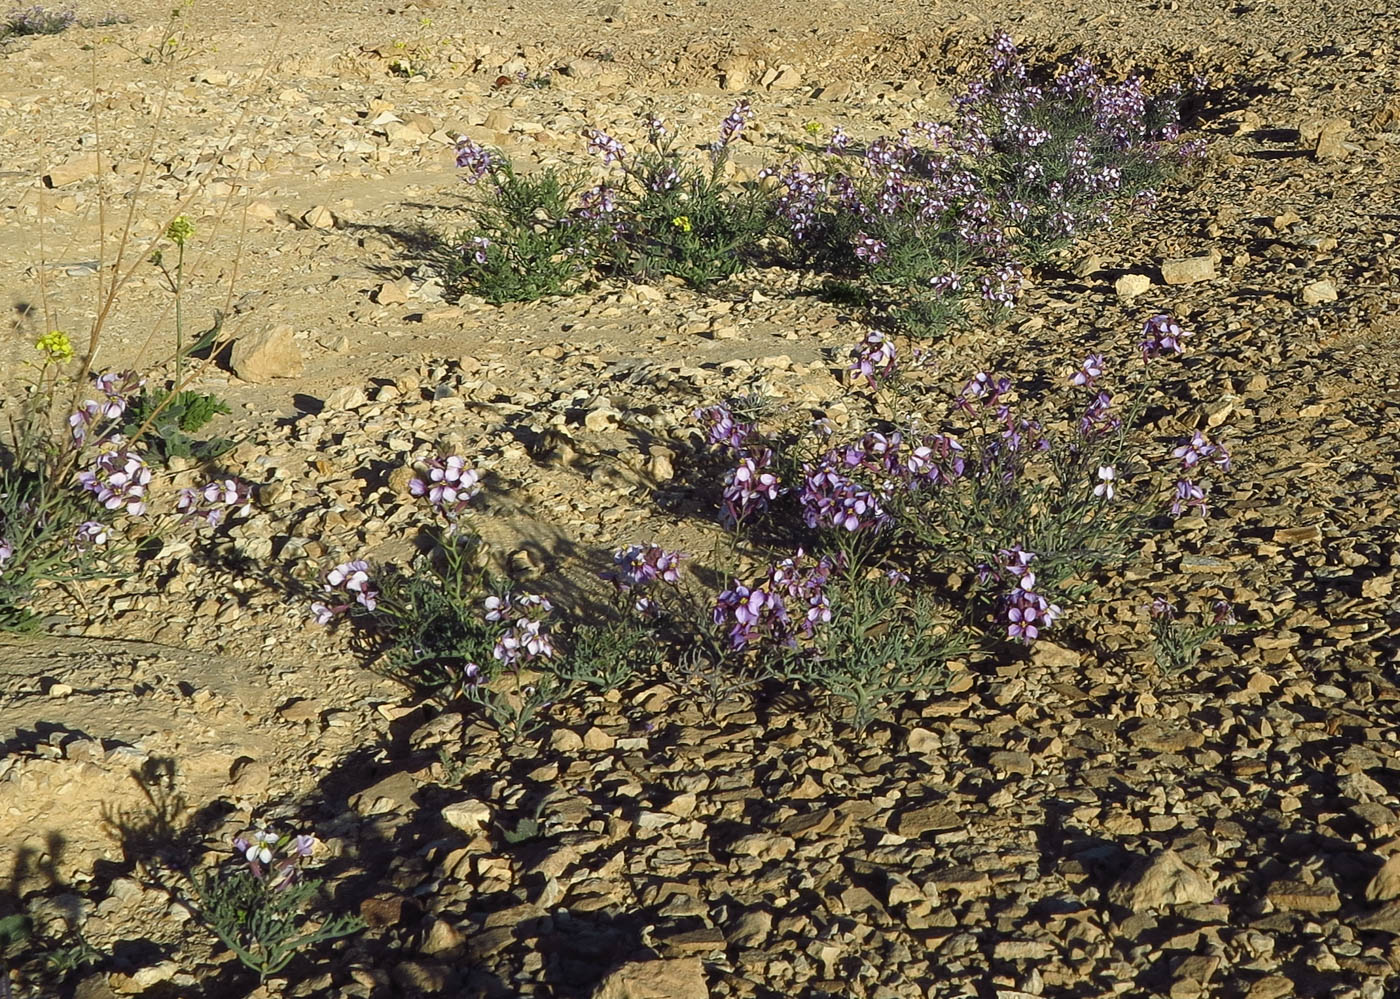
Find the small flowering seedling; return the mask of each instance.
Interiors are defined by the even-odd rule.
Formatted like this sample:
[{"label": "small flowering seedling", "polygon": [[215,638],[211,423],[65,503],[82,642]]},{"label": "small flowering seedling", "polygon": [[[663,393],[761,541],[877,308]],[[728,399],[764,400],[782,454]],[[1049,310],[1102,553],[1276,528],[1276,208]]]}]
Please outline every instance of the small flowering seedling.
[{"label": "small flowering seedling", "polygon": [[311,904],[321,895],[322,881],[306,876],[305,868],[314,851],[315,837],[257,830],[234,839],[234,855],[208,874],[192,878],[197,901],[195,912],[227,947],[263,981],[285,968],[298,953],[315,945],[360,931],[365,923],[356,915],[315,916]]},{"label": "small flowering seedling", "polygon": [[1226,601],[1219,600],[1212,605],[1210,618],[1198,624],[1189,624],[1179,619],[1175,607],[1164,597],[1156,596],[1148,607],[1153,654],[1159,668],[1166,676],[1175,676],[1194,668],[1199,664],[1201,652],[1206,645],[1237,629],[1238,623],[1232,608]]}]

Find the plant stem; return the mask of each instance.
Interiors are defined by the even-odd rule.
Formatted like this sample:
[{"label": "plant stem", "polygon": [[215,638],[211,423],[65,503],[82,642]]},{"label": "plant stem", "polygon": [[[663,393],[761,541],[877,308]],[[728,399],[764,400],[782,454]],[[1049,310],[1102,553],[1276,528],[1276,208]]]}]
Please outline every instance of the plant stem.
[{"label": "plant stem", "polygon": [[177,391],[182,382],[183,340],[182,298],[184,246],[184,240],[180,240],[178,247],[178,252],[176,272],[175,305],[176,344],[175,365],[176,372],[175,383]]}]

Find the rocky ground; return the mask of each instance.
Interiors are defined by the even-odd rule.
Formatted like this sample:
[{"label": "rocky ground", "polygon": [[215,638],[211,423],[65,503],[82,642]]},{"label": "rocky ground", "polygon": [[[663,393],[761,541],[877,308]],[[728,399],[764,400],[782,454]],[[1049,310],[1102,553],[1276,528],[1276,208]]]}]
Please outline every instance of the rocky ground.
[{"label": "rocky ground", "polygon": [[[194,220],[187,308],[200,330],[222,309],[235,356],[200,377],[236,410],[218,429],[241,438],[226,467],[259,486],[255,515],[222,534],[211,557],[178,533],[132,578],[45,592],[52,634],[1,645],[0,915],[28,910],[51,943],[85,939],[100,955],[75,975],[45,972],[60,994],[212,997],[249,994],[257,983],[190,916],[160,864],[192,827],[216,850],[257,818],[315,831],[337,903],[364,915],[366,931],[297,963],[257,994],[672,997],[1385,996],[1400,990],[1400,612],[1396,458],[1400,437],[1400,76],[1385,4],[1045,3],[1010,14],[992,5],[654,3],[360,6],[328,0],[297,12],[257,3],[187,7],[170,28],[159,4],[125,7],[129,22],[0,44],[0,275],[14,312],[0,364],[23,379],[35,335],[55,324],[81,337],[95,315],[98,260],[131,268],[100,342],[99,367],[150,364],[173,349],[173,300],[144,250],[172,214]],[[735,165],[751,174],[812,119],[868,137],[938,114],[999,24],[1039,58],[1080,50],[1125,70],[1204,73],[1214,94],[1198,127],[1210,146],[1201,175],[1041,272],[1010,325],[964,333],[934,348],[949,371],[1060,372],[1091,348],[1126,363],[1145,314],[1170,310],[1197,332],[1161,434],[1208,426],[1233,445],[1238,469],[1207,518],[1186,518],[1031,657],[974,663],[943,696],[912,702],[860,735],[792,692],[711,692],[657,676],[613,696],[556,708],[542,745],[505,746],[479,718],[432,714],[306,612],[316,574],[350,557],[405,561],[418,531],[402,463],[442,447],[475,457],[488,476],[479,525],[501,566],[579,608],[601,597],[593,577],[616,545],[656,539],[706,553],[719,533],[685,505],[678,485],[690,410],[749,384],[842,418],[846,349],[862,336],[858,318],[785,273],[750,272],[706,296],[673,286],[603,286],[573,297],[499,309],[447,295],[416,234],[459,224],[464,202],[450,147],[464,133],[529,162],[583,162],[586,126],[636,138],[639,109],[655,108],[700,143],[740,94],[759,111]],[[1155,591],[1232,600],[1249,625],[1187,676],[1163,677],[1150,660],[1142,606]],[[16,995],[35,994],[32,954],[17,954]],[[539,833],[513,844],[501,832],[534,815]]]}]

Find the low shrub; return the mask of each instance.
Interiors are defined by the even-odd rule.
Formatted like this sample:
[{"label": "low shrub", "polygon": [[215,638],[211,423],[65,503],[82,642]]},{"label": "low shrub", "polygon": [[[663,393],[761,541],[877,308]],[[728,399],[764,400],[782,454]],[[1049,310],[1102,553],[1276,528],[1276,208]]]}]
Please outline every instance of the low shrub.
[{"label": "low shrub", "polygon": [[[1104,357],[1090,354],[1069,377],[1067,388],[1076,399],[1064,413],[1036,412],[1009,380],[978,371],[952,398],[904,380],[899,355],[885,335],[874,331],[854,352],[852,373],[888,398],[891,418],[839,441],[825,424],[767,427],[724,404],[697,411],[703,445],[725,465],[716,509],[720,520],[776,556],[759,583],[734,583],[715,603],[714,620],[725,627],[731,653],[748,656],[757,648],[776,659],[776,674],[804,679],[853,704],[860,725],[889,694],[936,687],[941,664],[979,639],[1032,645],[1093,588],[1105,570],[1125,565],[1141,538],[1164,513],[1204,512],[1209,475],[1230,469],[1230,453],[1198,431],[1172,449],[1181,471],[1174,481],[1146,456],[1154,445],[1137,427],[1159,357],[1179,352],[1189,334],[1169,316],[1153,316],[1144,326],[1142,372],[1125,406],[1109,390]],[[782,556],[781,547],[794,545],[797,554]]]},{"label": "low shrub", "polygon": [[767,171],[775,185],[774,206],[795,261],[856,282],[867,302],[904,332],[927,337],[977,312],[991,320],[1014,307],[1023,289],[1025,266],[1110,220],[1117,207],[1153,203],[1158,187],[1199,150],[1195,144],[1178,145],[1180,88],[1149,97],[1141,78],[1109,83],[1085,59],[1047,80],[1025,67],[1008,35],[1001,34],[994,40],[990,72],[957,97],[953,122],[925,122],[861,145],[836,128],[824,149]]}]

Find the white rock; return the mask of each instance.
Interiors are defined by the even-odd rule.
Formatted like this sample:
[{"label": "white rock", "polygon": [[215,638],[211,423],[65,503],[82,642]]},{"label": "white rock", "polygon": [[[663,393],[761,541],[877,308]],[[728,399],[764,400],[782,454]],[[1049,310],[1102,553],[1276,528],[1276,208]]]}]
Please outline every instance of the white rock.
[{"label": "white rock", "polygon": [[241,336],[234,342],[229,360],[236,374],[245,381],[260,382],[273,378],[301,376],[304,368],[304,362],[300,349],[294,341],[294,331],[290,325],[281,324],[260,332]]},{"label": "white rock", "polygon": [[309,226],[316,229],[330,229],[336,225],[337,219],[333,212],[325,206],[316,205],[302,215],[302,221]]},{"label": "white rock", "polygon": [[1209,255],[1186,258],[1176,258],[1163,261],[1161,268],[1163,280],[1167,285],[1182,285],[1212,280],[1216,277],[1215,258]]},{"label": "white rock", "polygon": [[491,810],[488,805],[475,799],[468,799],[446,806],[439,812],[446,823],[456,829],[473,835],[489,825],[491,818]]},{"label": "white rock", "polygon": [[1321,279],[1305,286],[1302,290],[1302,300],[1305,305],[1312,305],[1334,302],[1338,299],[1338,293],[1335,283],[1329,279]]},{"label": "white rock", "polygon": [[1149,290],[1151,286],[1151,279],[1145,275],[1135,274],[1128,274],[1117,279],[1114,286],[1116,294],[1122,299],[1129,300],[1138,296]]}]

